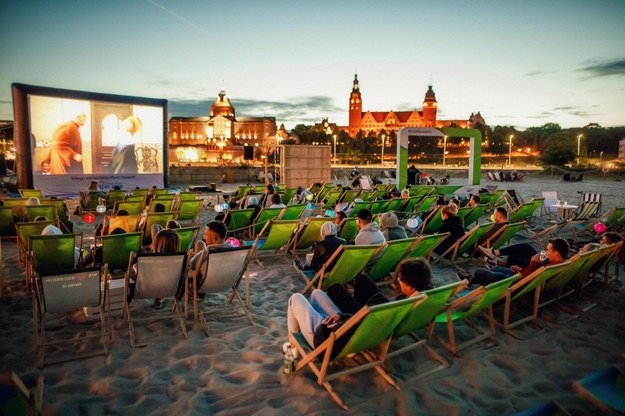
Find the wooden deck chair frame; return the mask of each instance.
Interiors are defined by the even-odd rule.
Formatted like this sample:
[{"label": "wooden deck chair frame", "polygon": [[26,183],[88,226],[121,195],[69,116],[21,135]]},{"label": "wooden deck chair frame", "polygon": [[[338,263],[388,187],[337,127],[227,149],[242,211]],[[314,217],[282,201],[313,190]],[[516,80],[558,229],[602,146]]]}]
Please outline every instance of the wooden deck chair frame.
[{"label": "wooden deck chair frame", "polygon": [[341,196],[337,202],[344,203],[354,202],[355,198],[357,197],[360,192],[360,189],[346,189]]},{"label": "wooden deck chair frame", "polygon": [[[249,303],[249,274],[246,278],[246,302],[243,301],[238,291],[241,281],[247,270],[251,251],[249,247],[215,248],[209,247],[208,251],[204,251],[198,261],[196,270],[191,270],[189,274],[191,281],[194,320],[199,319],[205,333],[210,336],[209,328],[205,316],[203,308],[198,303],[198,293],[216,294],[221,292],[230,291],[227,303],[231,304],[235,299],[243,311],[250,325],[255,324],[248,309]],[[185,313],[188,317],[187,307],[188,303],[188,284],[185,293]]]},{"label": "wooden deck chair frame", "polygon": [[408,251],[412,249],[415,245],[422,237],[410,237],[412,238],[399,239],[390,241],[386,241],[381,249],[381,254],[374,264],[366,273],[373,281],[378,281],[382,280],[395,270],[396,267]]},{"label": "wooden deck chair frame", "polygon": [[420,234],[427,235],[433,234],[437,231],[443,226],[442,211],[442,207],[438,207],[433,209],[417,230]]},{"label": "wooden deck chair frame", "polygon": [[520,206],[524,204],[523,200],[514,189],[508,189],[503,193],[503,197],[504,197],[509,208],[509,211],[516,211]]},{"label": "wooden deck chair frame", "polygon": [[615,366],[595,372],[572,384],[573,390],[579,395],[600,410],[603,414],[613,416],[622,415],[625,411],[623,390],[618,388],[625,382],[625,371]]},{"label": "wooden deck chair frame", "polygon": [[509,242],[511,238],[515,235],[526,225],[526,221],[521,221],[514,223],[509,223],[502,227],[498,232],[493,235],[484,243],[484,247],[494,249],[498,249],[502,247]]},{"label": "wooden deck chair frame", "polygon": [[41,275],[35,280],[36,287],[38,323],[37,345],[39,352],[39,365],[41,369],[44,365],[46,346],[76,341],[76,338],[58,340],[51,342],[46,342],[46,324],[45,320],[47,314],[58,313],[63,314],[84,307],[98,307],[100,314],[100,333],[79,337],[80,340],[99,337],[103,352],[76,355],[66,353],[64,357],[48,362],[52,364],[101,355],[109,355],[107,329],[110,333],[104,311],[104,305],[107,294],[107,279],[100,268],[75,269],[62,273],[50,275]]},{"label": "wooden deck chair frame", "polygon": [[[382,249],[382,245],[369,245],[349,246],[341,245],[333,254],[322,266],[320,270],[311,278],[302,271],[301,276],[308,282],[301,293],[304,294],[311,289],[316,284],[319,289],[328,287],[333,284],[343,284],[352,280],[366,268],[370,260]],[[330,265],[335,265],[329,270]]]},{"label": "wooden deck chair frame", "polygon": [[255,219],[251,228],[252,234],[252,238],[262,232],[266,224],[273,220],[278,218],[281,214],[285,208],[275,208],[264,207],[260,211]]},{"label": "wooden deck chair frame", "polygon": [[[541,267],[529,275],[521,278],[518,280],[506,290],[504,298],[505,300],[503,317],[502,322],[503,331],[508,334],[513,336],[519,338],[511,329],[529,322],[541,327],[539,320],[539,308],[543,306],[540,302],[542,289],[545,283],[562,272],[572,264],[568,261],[559,264]],[[530,296],[532,290],[531,312],[529,315],[511,322],[511,307],[517,305],[526,296]]]},{"label": "wooden deck chair frame", "polygon": [[[419,257],[430,258],[432,253],[434,249],[444,241],[450,234],[448,231],[447,233],[426,235],[416,242],[414,246],[406,254],[405,258],[415,258]],[[397,272],[393,277],[393,283],[395,283],[397,276]]]},{"label": "wooden deck chair frame", "polygon": [[[317,378],[317,383],[325,388],[333,399],[342,409],[347,410],[347,406],[333,389],[330,382],[342,376],[356,373],[373,368],[390,384],[396,389],[400,390],[399,386],[390,376],[383,366],[394,330],[411,310],[426,299],[425,294],[414,297],[373,306],[364,306],[339,328],[330,334],[329,338],[314,349],[308,344],[300,333],[290,333],[289,338],[291,346],[299,351],[302,357],[295,367],[295,373],[306,367],[310,368]],[[347,358],[354,358],[357,354],[361,358],[360,365],[330,374],[329,370],[337,367],[329,364]],[[351,336],[341,351],[331,360],[333,348],[337,340],[351,334]],[[376,352],[371,351],[375,348]],[[320,363],[316,362],[319,358]]]},{"label": "wooden deck chair frame", "polygon": [[[480,237],[484,235],[493,224],[489,222],[476,225],[453,244],[435,260],[435,263],[450,256],[450,261],[454,266],[456,263],[456,259],[466,253],[472,254]],[[498,233],[502,231],[499,229]]]},{"label": "wooden deck chair frame", "polygon": [[341,190],[333,190],[327,193],[325,197],[326,201],[325,202],[321,201],[319,202],[322,203],[324,208],[332,208],[338,203],[341,196],[342,196],[344,192],[341,188]]},{"label": "wooden deck chair frame", "polygon": [[[518,274],[486,286],[481,286],[450,303],[446,309],[446,311],[438,316],[434,322],[447,325],[448,341],[440,341],[453,355],[460,356],[459,351],[469,346],[488,338],[495,342],[495,337],[496,323],[493,311],[493,304],[504,296],[506,291],[520,276]],[[454,325],[459,320],[464,321],[473,331],[477,333],[477,336],[460,344],[457,343],[455,334]],[[489,331],[483,332],[475,325],[470,322],[470,319],[484,312],[488,313]]]},{"label": "wooden deck chair frame", "polygon": [[176,204],[175,211],[179,213],[177,221],[184,222],[189,221],[193,224],[197,224],[197,220],[201,210],[204,200],[202,199],[195,199],[191,200],[182,200]]},{"label": "wooden deck chair frame", "polygon": [[289,242],[299,224],[298,220],[285,221],[279,220],[271,220],[265,224],[265,225],[261,231],[256,237],[251,247],[250,254],[250,258],[255,260],[260,267],[264,268],[263,264],[258,257],[259,251],[271,251],[275,254],[281,251],[287,255]]},{"label": "wooden deck chair frame", "polygon": [[[123,315],[128,325],[130,343],[133,348],[140,346],[136,341],[134,322],[138,319],[133,318],[128,298],[130,286],[131,273],[134,278],[135,288],[133,299],[172,298],[174,303],[171,311],[176,313],[177,319],[184,337],[188,337],[184,318],[179,302],[179,296],[183,294],[187,267],[187,260],[190,252],[164,253],[150,253],[136,254],[132,252],[130,256],[128,268],[125,275]],[[132,269],[136,259],[136,270]],[[147,321],[151,317],[146,317],[142,319]]]},{"label": "wooden deck chair frame", "polygon": [[[413,308],[405,317],[396,328],[393,336],[394,340],[410,337],[413,340],[406,345],[393,350],[392,345],[387,357],[389,359],[413,350],[420,347],[423,348],[431,359],[439,363],[438,366],[424,373],[419,374],[416,378],[411,377],[409,381],[413,382],[445,368],[449,368],[450,364],[438,354],[428,345],[435,325],[434,319],[441,313],[444,312],[451,298],[467,286],[468,281],[464,280],[428,290],[419,293],[427,296],[426,300]],[[416,333],[420,331],[424,331],[422,338]]]},{"label": "wooden deck chair frame", "polygon": [[29,252],[29,235],[40,235],[44,228],[50,225],[56,225],[55,221],[40,221],[38,222],[29,222],[15,223],[18,247],[18,257],[20,262],[27,263]]},{"label": "wooden deck chair frame", "polygon": [[596,216],[600,214],[601,213],[602,197],[601,193],[584,193],[582,199],[582,205],[583,205],[590,202],[595,202],[598,204],[596,210],[590,213],[590,216]]},{"label": "wooden deck chair frame", "polygon": [[195,226],[183,227],[173,230],[178,234],[179,238],[179,251],[187,251],[193,249],[198,236],[200,227],[196,224]]},{"label": "wooden deck chair frame", "polygon": [[300,225],[291,241],[289,248],[292,255],[296,258],[298,258],[297,250],[301,250],[309,248],[322,239],[320,232],[322,225],[330,220],[327,218],[323,218],[309,217]]},{"label": "wooden deck chair frame", "polygon": [[27,388],[19,376],[12,370],[0,371],[0,388],[2,392],[2,401],[0,404],[0,413],[8,415],[21,415],[40,416],[44,414],[42,409],[44,376],[40,374],[37,378],[35,387],[31,390]]},{"label": "wooden deck chair frame", "polygon": [[320,188],[318,192],[315,196],[315,202],[320,203],[321,203],[328,193],[332,191],[335,187],[336,186],[332,183],[326,183]]}]

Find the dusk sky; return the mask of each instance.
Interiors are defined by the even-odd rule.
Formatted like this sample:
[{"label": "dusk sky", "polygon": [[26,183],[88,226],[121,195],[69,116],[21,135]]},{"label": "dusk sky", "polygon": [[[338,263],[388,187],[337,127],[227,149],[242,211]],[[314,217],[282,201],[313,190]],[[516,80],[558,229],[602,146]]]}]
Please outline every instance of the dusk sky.
[{"label": "dusk sky", "polygon": [[439,118],[462,119],[479,110],[489,125],[512,125],[519,129],[554,122],[568,128],[597,123],[605,127],[625,125],[625,0],[422,1],[305,1],[120,0],[104,1],[44,0],[0,0],[0,120],[13,120],[11,83],[15,82],[66,89],[168,99],[170,116],[205,116],[219,91],[224,88],[240,116],[273,116],[287,127],[318,122],[324,117],[340,125],[347,125],[347,105],[354,75],[357,71],[365,110],[380,111],[420,109],[428,84],[432,83],[439,105]]}]

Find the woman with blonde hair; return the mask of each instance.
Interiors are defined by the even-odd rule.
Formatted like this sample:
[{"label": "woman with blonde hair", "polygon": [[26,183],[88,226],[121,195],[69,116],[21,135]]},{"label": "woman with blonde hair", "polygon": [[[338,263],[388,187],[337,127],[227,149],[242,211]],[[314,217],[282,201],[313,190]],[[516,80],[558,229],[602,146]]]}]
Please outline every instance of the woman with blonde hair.
[{"label": "woman with blonde hair", "polygon": [[113,152],[110,168],[111,173],[138,173],[138,166],[135,151],[135,144],[137,140],[137,136],[141,130],[142,126],[141,120],[137,117],[133,116],[129,116],[121,122],[118,143]]},{"label": "woman with blonde hair", "polygon": [[440,210],[443,221],[443,225],[436,233],[444,233],[449,232],[450,234],[445,240],[434,249],[435,253],[440,255],[442,254],[465,234],[464,226],[461,219],[457,216],[458,212],[458,205],[451,203],[444,206]]}]

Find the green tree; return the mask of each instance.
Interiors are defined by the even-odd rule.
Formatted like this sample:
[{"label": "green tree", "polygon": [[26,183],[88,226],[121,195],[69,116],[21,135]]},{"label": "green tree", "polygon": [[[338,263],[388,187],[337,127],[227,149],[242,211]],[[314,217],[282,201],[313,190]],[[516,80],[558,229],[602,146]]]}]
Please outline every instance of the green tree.
[{"label": "green tree", "polygon": [[539,159],[544,166],[553,165],[561,166],[573,162],[576,157],[576,141],[570,133],[564,132],[560,132],[549,135],[544,142],[544,146]]}]

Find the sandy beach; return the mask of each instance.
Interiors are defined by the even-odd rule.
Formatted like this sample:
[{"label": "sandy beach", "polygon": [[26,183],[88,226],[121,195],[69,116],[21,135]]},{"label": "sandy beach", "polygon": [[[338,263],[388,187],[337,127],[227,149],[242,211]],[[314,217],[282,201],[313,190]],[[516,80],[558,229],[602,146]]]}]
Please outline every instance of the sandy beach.
[{"label": "sandy beach", "polygon": [[[207,338],[197,322],[187,321],[188,338],[183,338],[175,319],[139,325],[138,336],[147,346],[134,349],[130,346],[127,328],[118,314],[113,317],[113,337],[108,355],[39,368],[33,351],[31,297],[25,283],[24,268],[18,263],[15,239],[2,239],[3,294],[0,303],[2,369],[14,369],[29,385],[41,373],[45,377],[44,412],[48,415],[200,415],[299,414],[330,415],[343,413],[308,369],[289,375],[284,374],[282,345],[288,339],[286,319],[287,301],[291,294],[301,291],[305,285],[293,268],[291,255],[262,255],[264,269],[250,262],[251,313],[256,323],[250,326],[243,315],[215,307],[207,317],[212,336]],[[578,315],[569,314],[552,305],[544,309],[549,318],[542,329],[527,324],[517,329],[518,339],[497,331],[496,342],[484,342],[471,346],[457,358],[443,348],[435,338],[431,343],[432,348],[450,363],[450,367],[420,379],[419,374],[434,366],[423,350],[418,349],[391,359],[392,376],[398,381],[402,391],[396,391],[372,370],[335,380],[332,385],[349,407],[349,414],[382,415],[508,415],[555,399],[572,414],[597,414],[596,410],[573,392],[571,383],[594,371],[613,365],[623,365],[625,322],[625,290],[620,279],[611,292],[594,283],[588,288],[594,297],[571,296],[570,302],[580,308],[595,303],[594,307]],[[577,206],[584,192],[602,193],[603,212],[614,206],[625,207],[625,187],[622,182],[595,179],[577,184],[530,175],[523,182],[505,183],[483,180],[482,184],[514,189],[526,200],[540,196],[541,191],[557,191],[561,199]],[[434,267],[434,282],[438,285],[455,281],[455,270],[444,262]],[[204,194],[212,205],[203,207],[200,226],[214,217],[215,194]],[[73,215],[76,230],[92,236],[94,226]],[[84,331],[93,331],[97,327],[88,322],[81,325]],[[446,337],[445,327],[437,326],[434,334]],[[221,184],[221,191],[232,191],[236,184]],[[151,302],[137,303],[136,308],[149,310]],[[205,302],[220,303],[224,297],[209,297]],[[454,177],[451,184],[461,184],[463,179]],[[396,345],[405,345],[408,339],[399,339]],[[92,341],[87,348],[96,350],[97,344]],[[494,315],[501,322],[501,307]],[[73,354],[70,349],[53,354]],[[485,328],[487,321],[475,321]]]}]

